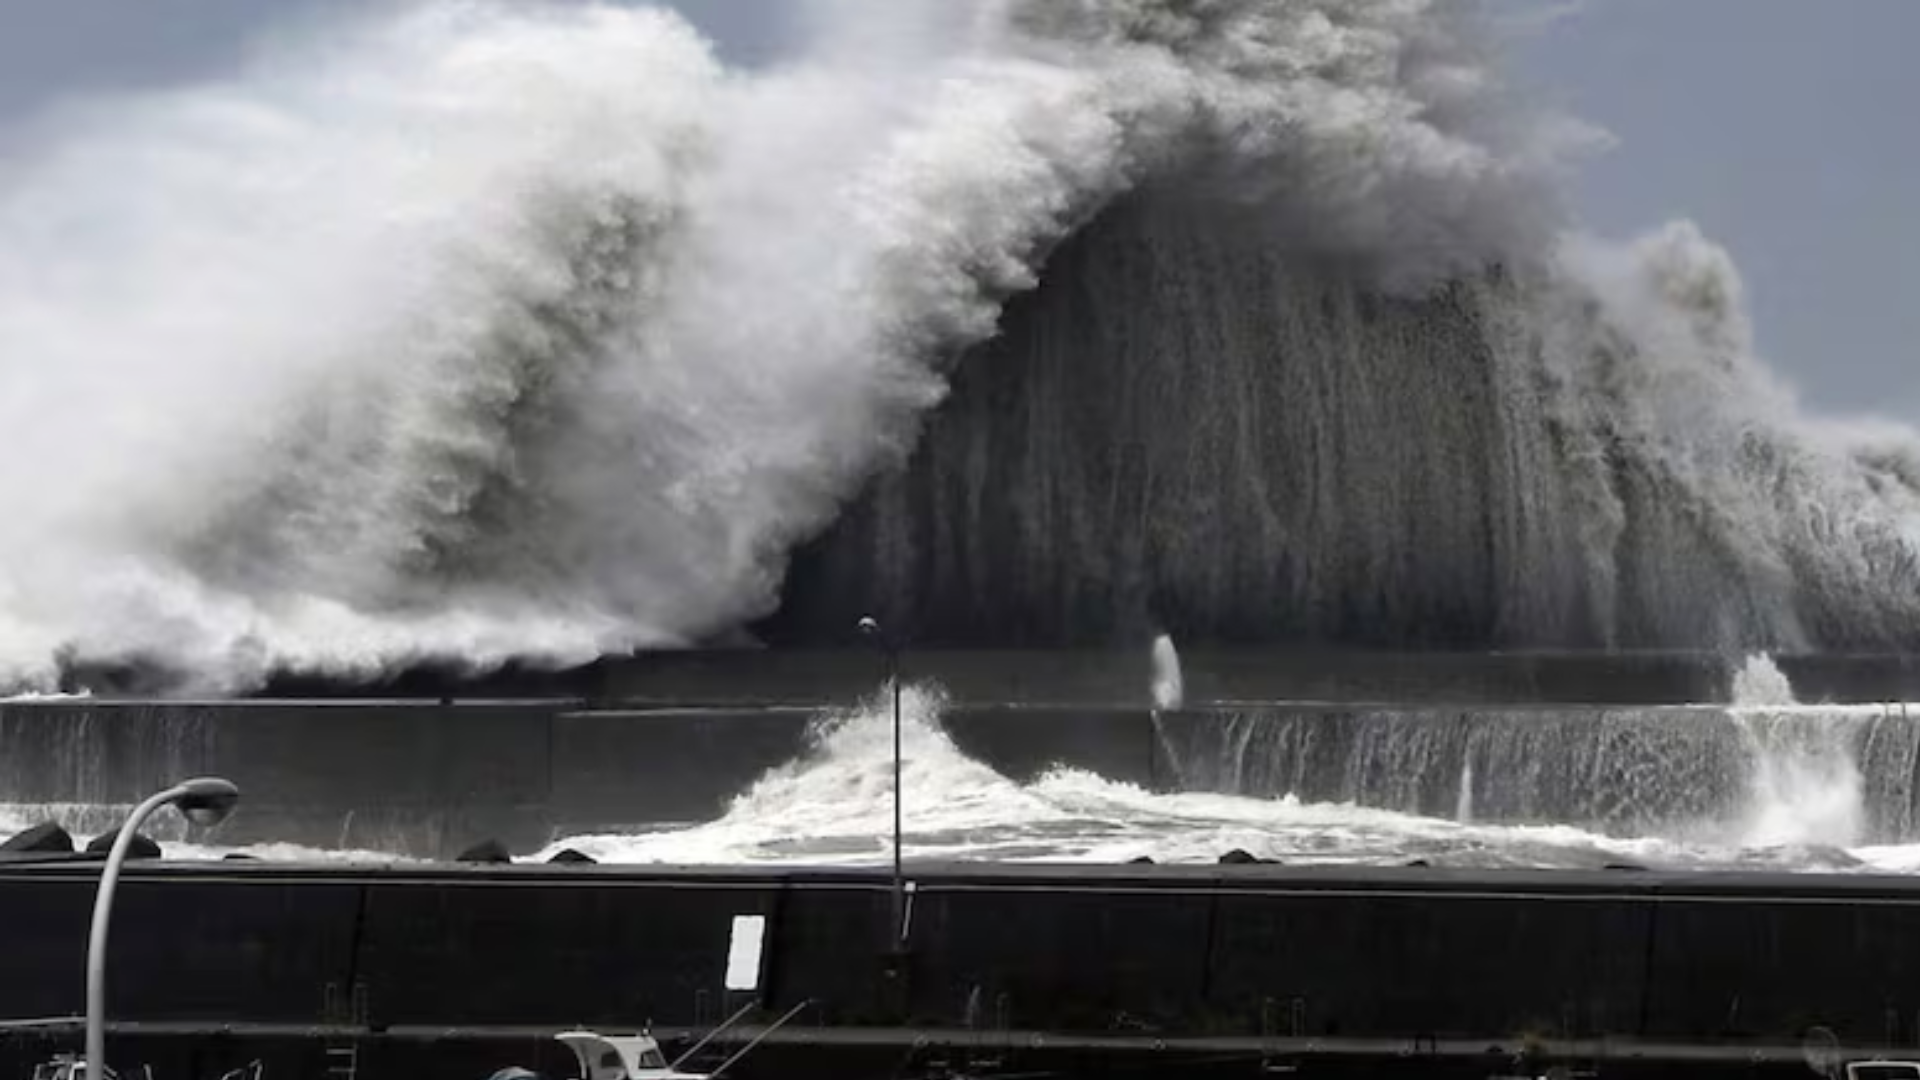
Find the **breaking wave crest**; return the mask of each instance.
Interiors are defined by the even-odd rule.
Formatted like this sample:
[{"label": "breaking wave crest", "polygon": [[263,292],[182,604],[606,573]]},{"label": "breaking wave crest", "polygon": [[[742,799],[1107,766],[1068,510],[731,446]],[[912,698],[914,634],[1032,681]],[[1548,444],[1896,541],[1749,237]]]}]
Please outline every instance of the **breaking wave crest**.
[{"label": "breaking wave crest", "polygon": [[[76,110],[0,184],[0,420],[14,452],[0,460],[0,670],[24,687],[51,687],[69,660],[142,659],[231,690],[285,668],[367,676],[418,662],[570,661],[721,636],[779,609],[790,551],[822,533],[875,476],[908,461],[958,365],[1000,329],[1006,304],[1054,276],[1056,252],[1127,205],[1203,200],[1261,223],[1254,234],[1339,312],[1308,344],[1359,332],[1353,294],[1414,306],[1465,289],[1476,320],[1453,361],[1495,366],[1493,416],[1526,436],[1460,468],[1520,476],[1494,502],[1500,566],[1423,565],[1399,516],[1433,508],[1375,509],[1364,549],[1414,592],[1477,591],[1550,562],[1541,596],[1468,628],[1478,639],[1815,645],[1913,634],[1920,439],[1893,427],[1863,435],[1814,430],[1752,359],[1735,275],[1724,256],[1682,224],[1624,249],[1561,236],[1552,183],[1578,128],[1520,110],[1499,85],[1487,26],[1466,6],[1385,0],[1190,5],[1139,0],[1000,0],[967,8],[921,0],[896,6],[880,48],[850,4],[816,3],[817,41],[765,69],[733,69],[672,13],[603,5],[433,4],[282,45],[226,82]],[[1730,599],[1702,611],[1657,608],[1652,598],[1705,560]],[[1211,585],[1265,604],[1271,625],[1340,637],[1339,620],[1299,621],[1299,594]],[[1324,599],[1351,587],[1284,537],[1268,554]],[[1256,502],[1255,541],[1319,528],[1281,499]],[[1421,351],[1390,327],[1402,351],[1328,352],[1374,382],[1382,356],[1418,361]],[[1193,280],[1190,311],[1271,278]],[[1172,360],[1195,372],[1237,370],[1199,340]],[[1542,440],[1553,443],[1551,462],[1506,461]],[[1182,504],[1143,532],[1180,534]],[[1283,456],[1247,474],[1257,481],[1291,466]]]}]

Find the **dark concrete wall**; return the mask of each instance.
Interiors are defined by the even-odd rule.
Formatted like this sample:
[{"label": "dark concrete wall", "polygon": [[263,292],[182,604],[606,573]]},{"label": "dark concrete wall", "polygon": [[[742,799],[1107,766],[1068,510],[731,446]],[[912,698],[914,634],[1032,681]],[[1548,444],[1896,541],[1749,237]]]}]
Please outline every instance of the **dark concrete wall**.
[{"label": "dark concrete wall", "polygon": [[[1613,1038],[1697,1045],[1796,1044],[1809,1027],[1822,1024],[1851,1046],[1913,1043],[1920,996],[1912,942],[1920,939],[1920,882],[1776,876],[1290,870],[1278,868],[913,868],[912,924],[904,970],[889,967],[889,883],[879,873],[508,868],[434,871],[144,865],[130,872],[115,927],[110,989],[113,1016],[124,1021],[351,1023],[376,1029],[709,1023],[748,1000],[775,1010],[812,998],[805,1024],[967,1026],[971,999],[983,1025],[1070,1035],[1269,1036],[1383,1041]],[[77,1013],[90,874],[74,867],[0,868],[0,954],[8,958],[0,1018]],[[729,997],[720,987],[733,915],[764,914],[770,923],[760,992]],[[362,1011],[328,1009],[360,987]]]},{"label": "dark concrete wall", "polygon": [[673,709],[635,712],[582,712],[557,714],[552,720],[550,818],[557,831],[642,827],[667,822],[705,821],[721,816],[730,800],[768,770],[798,757],[808,749],[807,728],[815,714],[806,709],[736,710]]},{"label": "dark concrete wall", "polygon": [[[275,841],[331,848],[361,848],[418,856],[449,856],[484,838],[498,838],[519,852],[536,849],[562,831],[600,826],[642,826],[709,819],[766,769],[797,756],[805,747],[806,712],[735,712],[569,713],[545,703],[439,705],[341,702],[199,704],[21,703],[0,706],[0,802],[56,807],[83,832],[110,828],[139,798],[190,775],[229,776],[246,792],[240,811],[216,830],[194,830],[191,839],[236,844]],[[154,825],[163,835],[188,836],[178,818],[164,814]]]},{"label": "dark concrete wall", "polygon": [[[1181,651],[1189,703],[1289,700],[1450,704],[1621,704],[1723,703],[1743,656],[1704,652],[1403,652],[1301,647],[1206,647]],[[873,694],[884,677],[883,657],[856,641],[850,625],[847,647],[835,649],[706,649],[609,658],[581,668],[556,672],[511,668],[485,675],[429,670],[409,671],[381,685],[345,684],[314,677],[278,679],[258,696],[280,698],[389,696],[433,699],[570,698],[594,704],[726,706],[845,704]],[[1149,702],[1149,651],[1144,640],[1130,649],[904,649],[900,660],[906,678],[939,680],[954,701],[976,704],[1020,703],[1146,706]],[[1920,657],[1906,654],[1784,655],[1776,659],[1808,702],[1920,701]]]},{"label": "dark concrete wall", "polygon": [[[568,710],[565,703],[417,704],[258,701],[214,704],[24,703],[0,705],[0,799],[89,835],[113,828],[136,799],[188,775],[228,775],[247,793],[237,813],[218,829],[189,831],[175,814],[156,818],[152,830],[165,837],[231,844],[277,842],[443,859],[491,837],[524,855],[568,834],[638,831],[713,820],[769,770],[813,752],[816,711],[800,708]],[[1377,708],[1333,704],[1178,710],[1157,718],[1147,708],[1120,706],[956,706],[940,719],[959,751],[1020,783],[1058,767],[1073,767],[1153,790],[1200,790],[1357,804],[1431,815],[1451,815],[1471,761],[1476,815],[1487,821],[1560,821],[1641,836],[1723,812],[1744,796],[1746,744],[1731,725],[1709,723],[1698,710],[1604,709]],[[1854,740],[1871,794],[1871,838],[1891,842],[1912,837],[1920,792],[1902,763],[1920,731],[1891,712],[1835,735]],[[1595,788],[1592,776],[1618,778]]]},{"label": "dark concrete wall", "polygon": [[[116,1016],[149,1020],[185,1020],[225,1014],[254,1021],[302,1022],[320,1016],[327,986],[347,987],[352,981],[363,888],[353,882],[238,875],[162,875],[131,868],[115,908],[107,970],[110,1007]],[[39,1018],[83,1012],[85,943],[98,866],[76,872],[0,875],[0,951],[8,977],[0,979],[0,1018]]]},{"label": "dark concrete wall", "polygon": [[[230,844],[281,842],[331,849],[367,849],[417,857],[449,857],[489,837],[524,855],[568,834],[634,831],[713,820],[767,771],[811,752],[816,711],[805,708],[573,709],[570,702],[353,702],[343,700],[210,703],[33,702],[0,704],[0,803],[18,804],[87,835],[113,828],[137,799],[191,774],[227,775],[246,793],[238,813],[215,830],[188,831],[175,814],[154,819],[161,836]],[[1201,790],[1343,802],[1445,816],[1458,804],[1465,763],[1474,764],[1476,813],[1486,820],[1564,821],[1641,836],[1719,812],[1743,794],[1745,742],[1690,710],[1502,709],[1437,706],[1387,709],[1333,704],[1184,709],[1158,718],[1144,706],[953,706],[940,719],[960,751],[1020,783],[1064,765],[1155,790]],[[1854,731],[1872,799],[1872,839],[1901,841],[1915,834],[1920,792],[1901,763],[1917,734],[1913,724],[1891,713]],[[1621,777],[1614,787],[1592,787],[1592,776]],[[1612,738],[1626,724],[1646,737]]]},{"label": "dark concrete wall", "polygon": [[[154,819],[160,835],[227,844],[274,842],[446,858],[486,838],[497,838],[517,853],[531,852],[564,834],[712,820],[767,770],[807,753],[814,712],[806,709],[661,709],[638,711],[567,711],[564,703],[435,704],[255,701],[210,704],[22,703],[0,705],[0,802],[44,807],[81,833],[111,829],[139,798],[188,776],[214,773],[234,780],[245,793],[240,809],[218,829],[189,831],[174,814]],[[957,709],[945,718],[962,750],[1019,779],[1065,763],[1145,784],[1157,776],[1151,725],[1146,712],[1059,709],[1027,711]]]},{"label": "dark concrete wall", "polygon": [[[120,818],[122,809],[188,775],[227,775],[246,792],[242,810],[217,830],[194,833],[196,839],[235,843],[278,841],[329,847],[360,847],[414,854],[446,853],[490,835],[520,846],[544,842],[551,776],[550,707],[376,703],[169,703],[59,702],[0,705],[0,800],[22,804],[74,804],[109,809],[77,824],[90,831]],[[165,814],[154,829],[182,836],[177,818]]]},{"label": "dark concrete wall", "polygon": [[954,708],[942,716],[941,725],[961,752],[1018,782],[1030,782],[1058,765],[1087,770],[1108,778],[1152,788],[1171,785],[1177,778],[1160,744],[1150,711],[1143,709],[1068,707],[1038,708]]}]

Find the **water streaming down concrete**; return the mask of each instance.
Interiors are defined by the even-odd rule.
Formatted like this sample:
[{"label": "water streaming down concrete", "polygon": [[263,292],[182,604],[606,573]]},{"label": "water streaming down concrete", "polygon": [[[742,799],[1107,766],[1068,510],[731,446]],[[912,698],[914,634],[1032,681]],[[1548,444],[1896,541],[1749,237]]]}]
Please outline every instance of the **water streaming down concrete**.
[{"label": "water streaming down concrete", "polygon": [[[967,356],[906,470],[889,475],[794,563],[781,611],[762,628],[782,644],[819,643],[868,610],[927,644],[1036,645],[1142,640],[1164,628],[1183,642],[1280,641],[1444,648],[1886,648],[1915,644],[1913,555],[1895,533],[1833,522],[1818,470],[1744,424],[1739,450],[1715,445],[1689,456],[1635,425],[1678,402],[1637,400],[1638,344],[1608,330],[1587,298],[1561,293],[1523,270],[1490,269],[1411,296],[1380,292],[1346,260],[1299,243],[1285,214],[1161,189],[1115,207],[1054,252],[1036,291],[1010,305],[1002,333]],[[1700,409],[1739,407],[1736,386]]]},{"label": "water streaming down concrete", "polygon": [[[1731,846],[1900,844],[1920,840],[1920,721],[1898,706],[1383,705],[1360,702],[1214,704],[1200,699],[1171,709],[1103,702],[1006,705],[960,699],[944,702],[925,717],[951,740],[954,769],[983,767],[1011,789],[974,796],[1017,827],[1022,798],[1079,800],[1047,779],[1065,768],[1152,794],[1207,793],[1376,810],[1483,826],[1556,824],[1619,838],[1654,837]],[[818,707],[694,707],[571,700],[135,702],[86,699],[0,703],[0,800],[20,824],[50,814],[81,833],[101,830],[142,794],[189,773],[223,772],[251,792],[246,811],[215,832],[177,838],[222,844],[275,843],[442,858],[491,836],[526,854],[573,833],[646,833],[718,820],[772,770],[847,768],[850,784],[866,765],[823,757]],[[1100,813],[1158,815],[1163,808],[1126,802],[1106,811],[1082,809],[1089,836],[1101,834]],[[919,827],[966,836],[965,816],[933,819],[922,809]],[[1047,824],[1064,855],[1077,843],[1071,818]],[[851,818],[838,827],[860,834],[869,824]],[[1134,799],[1118,788],[1100,797]]]},{"label": "water streaming down concrete", "polygon": [[[1633,708],[1377,709],[1277,706],[1259,709],[1169,716],[1161,720],[1180,788],[1381,808],[1432,817],[1470,816],[1480,822],[1573,824],[1621,836],[1668,836],[1739,839],[1750,823],[1771,812],[1803,823],[1809,836],[1834,844],[1903,842],[1918,838],[1916,767],[1920,762],[1920,724],[1898,707],[1733,710],[1717,707]],[[1835,796],[1853,801],[1831,822],[1818,821],[1816,803]],[[1778,777],[1797,773],[1802,780],[1782,788]]]}]

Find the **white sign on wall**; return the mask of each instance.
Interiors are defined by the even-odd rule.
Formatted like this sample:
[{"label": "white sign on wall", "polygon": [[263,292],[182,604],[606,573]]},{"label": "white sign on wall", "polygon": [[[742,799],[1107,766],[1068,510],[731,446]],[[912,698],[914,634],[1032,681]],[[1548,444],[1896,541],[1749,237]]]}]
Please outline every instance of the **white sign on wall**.
[{"label": "white sign on wall", "polygon": [[729,991],[750,991],[758,989],[766,922],[764,915],[737,915],[733,918],[724,988]]}]

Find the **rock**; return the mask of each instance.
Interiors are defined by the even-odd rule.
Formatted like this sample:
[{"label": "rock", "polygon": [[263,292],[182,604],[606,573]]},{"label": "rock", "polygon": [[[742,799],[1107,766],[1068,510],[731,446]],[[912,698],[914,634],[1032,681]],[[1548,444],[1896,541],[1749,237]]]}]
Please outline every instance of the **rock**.
[{"label": "rock", "polygon": [[[136,833],[129,844],[126,855],[127,860],[159,858],[163,855],[158,844],[148,836]],[[109,853],[118,835],[118,830],[98,835],[86,845],[86,852],[104,855]]]},{"label": "rock", "polygon": [[551,864],[584,864],[588,865],[597,864],[597,860],[588,855],[571,848],[565,848],[558,852],[547,861]]},{"label": "rock", "polygon": [[73,839],[65,829],[56,823],[44,822],[16,834],[0,845],[0,852],[39,853],[56,853],[69,854],[75,851]]},{"label": "rock", "polygon": [[1151,856],[1142,855],[1129,860],[1129,864],[1140,865],[1151,865],[1155,864],[1155,860]]},{"label": "rock", "polygon": [[1262,861],[1243,849],[1234,849],[1220,856],[1218,862],[1224,865],[1247,865],[1256,864]]},{"label": "rock", "polygon": [[454,861],[468,863],[510,863],[512,859],[506,848],[498,840],[489,839],[470,847],[459,854]]}]

